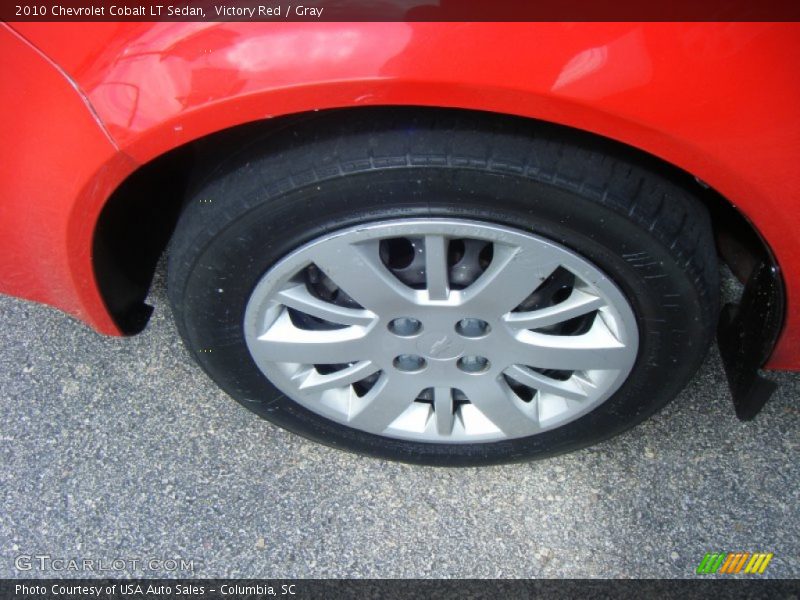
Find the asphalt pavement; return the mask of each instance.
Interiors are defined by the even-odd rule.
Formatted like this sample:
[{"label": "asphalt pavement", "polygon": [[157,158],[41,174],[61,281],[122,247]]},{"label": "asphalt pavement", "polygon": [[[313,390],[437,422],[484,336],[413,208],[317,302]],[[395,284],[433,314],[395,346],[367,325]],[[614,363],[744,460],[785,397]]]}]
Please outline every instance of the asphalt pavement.
[{"label": "asphalt pavement", "polygon": [[54,309],[0,296],[0,577],[171,576],[219,577],[692,577],[705,552],[774,552],[764,577],[800,577],[800,465],[800,374],[770,374],[781,388],[753,423],[736,420],[716,349],[686,390],[660,414],[620,437],[586,450],[543,461],[490,468],[447,469],[412,466],[357,456],[312,443],[261,420],[219,391],[192,361],[175,332],[160,276],[151,295],[157,312],[145,332],[130,339],[106,338]]}]

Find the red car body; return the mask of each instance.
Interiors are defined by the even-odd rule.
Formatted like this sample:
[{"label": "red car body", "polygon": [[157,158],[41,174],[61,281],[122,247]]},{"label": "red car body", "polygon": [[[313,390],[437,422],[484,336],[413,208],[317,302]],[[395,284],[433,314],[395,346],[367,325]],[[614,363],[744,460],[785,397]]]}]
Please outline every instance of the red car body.
[{"label": "red car body", "polygon": [[236,125],[323,109],[405,105],[447,107],[503,113],[561,124],[610,138],[655,156],[707,183],[747,218],[769,248],[781,273],[787,306],[782,328],[766,368],[800,370],[800,173],[800,77],[800,25],[785,23],[565,23],[161,23],[17,23],[0,25],[0,131],[0,292],[50,304],[77,317],[104,334],[121,334],[97,282],[92,240],[102,208],[121,183],[141,166],[182,145]]}]

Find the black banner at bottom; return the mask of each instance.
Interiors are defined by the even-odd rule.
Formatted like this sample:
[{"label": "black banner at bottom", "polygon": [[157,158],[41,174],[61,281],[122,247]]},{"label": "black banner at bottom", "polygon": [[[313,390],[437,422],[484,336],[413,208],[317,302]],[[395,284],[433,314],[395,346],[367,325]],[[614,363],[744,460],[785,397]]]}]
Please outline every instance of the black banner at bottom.
[{"label": "black banner at bottom", "polygon": [[545,598],[549,599],[572,598],[658,598],[687,600],[693,598],[707,598],[713,595],[718,598],[779,599],[797,598],[800,593],[800,580],[759,580],[737,579],[659,580],[288,580],[217,579],[195,580],[50,579],[46,580],[0,580],[0,599],[13,598],[21,600],[47,599],[72,600],[80,599],[121,600],[172,598],[198,600],[283,598],[287,600],[364,598],[373,599],[444,599]]}]

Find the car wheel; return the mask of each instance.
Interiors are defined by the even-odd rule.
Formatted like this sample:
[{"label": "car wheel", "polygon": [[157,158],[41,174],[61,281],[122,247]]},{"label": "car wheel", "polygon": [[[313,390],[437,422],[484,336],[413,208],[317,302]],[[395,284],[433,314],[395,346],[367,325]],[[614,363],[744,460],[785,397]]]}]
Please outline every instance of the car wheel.
[{"label": "car wheel", "polygon": [[190,199],[170,247],[169,294],[180,333],[199,364],[229,394],[260,415],[292,431],[336,447],[402,461],[442,465],[478,465],[542,457],[596,443],[641,421],[676,396],[703,360],[715,326],[718,304],[717,266],[707,213],[686,189],[614,147],[556,129],[496,119],[404,112],[388,117],[376,114],[300,123],[282,134],[256,141],[218,166]]}]

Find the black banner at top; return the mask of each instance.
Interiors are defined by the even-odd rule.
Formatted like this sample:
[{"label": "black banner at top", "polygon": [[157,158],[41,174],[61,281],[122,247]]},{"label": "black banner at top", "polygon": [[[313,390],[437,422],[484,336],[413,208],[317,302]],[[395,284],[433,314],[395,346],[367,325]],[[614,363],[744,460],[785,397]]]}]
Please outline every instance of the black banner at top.
[{"label": "black banner at top", "polygon": [[598,0],[177,0],[32,0],[7,0],[0,4],[0,18],[4,21],[78,22],[95,21],[202,21],[302,22],[381,21],[448,21],[455,22],[478,21],[795,21],[800,20],[800,0],[674,0],[655,2],[636,0],[617,0],[613,2]]}]

